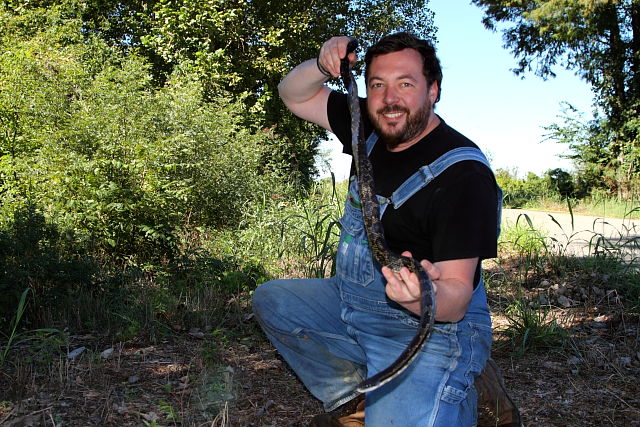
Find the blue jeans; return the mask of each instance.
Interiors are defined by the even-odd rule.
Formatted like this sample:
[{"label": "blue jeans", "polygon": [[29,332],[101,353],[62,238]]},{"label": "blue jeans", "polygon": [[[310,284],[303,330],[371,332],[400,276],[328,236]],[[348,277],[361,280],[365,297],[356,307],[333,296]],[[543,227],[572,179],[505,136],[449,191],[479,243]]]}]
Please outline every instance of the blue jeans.
[{"label": "blue jeans", "polygon": [[[386,282],[368,247],[355,182],[351,184],[346,205],[336,263],[337,276],[327,279],[294,279],[269,281],[258,287],[253,295],[253,307],[255,315],[269,339],[314,396],[324,402],[325,410],[330,411],[350,399],[350,395],[340,401],[335,400],[355,387],[363,378],[372,376],[393,363],[415,335],[419,323],[417,318],[387,298],[384,290]],[[407,426],[473,426],[477,419],[477,395],[473,385],[475,376],[479,375],[489,357],[491,344],[491,322],[482,280],[475,289],[466,315],[460,322],[437,324],[421,352],[408,369],[392,381],[367,394],[365,413],[367,427]]]}]

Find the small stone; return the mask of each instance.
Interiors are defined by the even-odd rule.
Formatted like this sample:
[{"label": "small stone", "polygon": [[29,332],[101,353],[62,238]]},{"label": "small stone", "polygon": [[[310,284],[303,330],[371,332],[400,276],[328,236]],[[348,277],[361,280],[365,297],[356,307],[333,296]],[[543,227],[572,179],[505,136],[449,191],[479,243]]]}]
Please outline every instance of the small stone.
[{"label": "small stone", "polygon": [[108,359],[113,354],[114,348],[108,348],[100,353],[100,356],[105,359]]},{"label": "small stone", "polygon": [[620,357],[618,360],[619,365],[623,367],[627,367],[631,366],[631,358],[629,357]]},{"label": "small stone", "polygon": [[144,414],[143,412],[141,415],[145,420],[156,423],[155,422],[159,419],[159,417],[155,412],[151,411],[151,412]]},{"label": "small stone", "polygon": [[584,362],[584,359],[580,357],[573,356],[569,358],[567,362],[570,364],[579,364]]},{"label": "small stone", "polygon": [[77,348],[72,351],[68,353],[67,358],[70,359],[74,359],[86,350],[86,347],[82,346],[78,348]]},{"label": "small stone", "polygon": [[549,301],[546,295],[544,294],[540,294],[539,297],[539,301],[540,305],[548,305],[549,303]]},{"label": "small stone", "polygon": [[137,383],[139,380],[139,376],[137,375],[133,375],[128,378],[128,383],[131,384]]},{"label": "small stone", "polygon": [[573,302],[568,298],[563,295],[560,295],[558,298],[558,303],[565,308],[567,308],[573,305]]}]

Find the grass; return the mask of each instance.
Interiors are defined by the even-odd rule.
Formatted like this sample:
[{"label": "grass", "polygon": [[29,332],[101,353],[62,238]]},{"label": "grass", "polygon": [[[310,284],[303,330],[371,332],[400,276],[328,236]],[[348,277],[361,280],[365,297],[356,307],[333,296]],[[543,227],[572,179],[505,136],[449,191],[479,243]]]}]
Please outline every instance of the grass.
[{"label": "grass", "polygon": [[25,311],[27,304],[27,297],[31,289],[27,288],[22,293],[17,307],[15,315],[11,322],[9,335],[4,334],[6,341],[0,354],[0,368],[2,368],[7,360],[9,353],[14,346],[28,344],[31,350],[29,353],[29,358],[35,357],[41,359],[44,357],[52,357],[49,347],[51,343],[58,342],[64,338],[60,330],[53,328],[40,328],[36,329],[19,331],[19,326]]},{"label": "grass", "polygon": [[503,350],[508,347],[516,356],[521,356],[530,351],[535,350],[562,349],[566,333],[557,321],[549,307],[544,307],[537,303],[528,300],[521,295],[507,307],[504,314],[508,321],[508,325],[499,333],[503,338],[496,342],[496,350]]},{"label": "grass", "polygon": [[[61,307],[47,307],[44,313],[24,321],[29,307],[43,307],[40,296],[24,291],[14,312],[14,318],[0,357],[0,365],[15,381],[11,387],[23,396],[36,387],[34,377],[45,375],[56,378],[61,387],[68,387],[73,366],[66,359],[65,345],[47,346],[46,326],[68,327],[73,331],[86,330],[103,332],[112,345],[143,341],[158,344],[172,340],[174,336],[194,330],[202,333],[202,340],[194,357],[193,378],[199,385],[197,402],[184,403],[218,425],[227,425],[231,396],[238,391],[231,371],[225,371],[224,358],[230,348],[264,338],[250,316],[250,299],[253,288],[272,277],[322,277],[330,274],[346,185],[326,181],[318,184],[307,199],[293,200],[266,198],[249,207],[241,227],[230,230],[200,230],[183,238],[185,248],[180,257],[140,270],[103,269],[94,287],[82,287]],[[498,272],[486,280],[490,290],[500,294],[505,307],[493,307],[503,313],[506,320],[498,345],[518,356],[537,350],[565,352],[568,332],[556,301],[542,303],[536,290],[544,280],[551,284],[569,282],[589,290],[594,286],[623,295],[626,311],[640,308],[640,277],[624,258],[623,249],[639,245],[631,230],[619,230],[621,239],[613,241],[591,229],[593,257],[573,257],[566,249],[577,236],[572,226],[564,231],[557,220],[552,227],[561,227],[560,237],[554,240],[527,215],[522,215],[502,230],[499,247]],[[22,360],[10,350],[20,342],[37,352],[41,349],[52,356],[47,366]],[[171,401],[162,401],[159,407],[164,420],[170,422],[184,416]],[[570,205],[564,208],[575,215],[579,210],[577,206]],[[595,302],[584,300],[584,307]],[[150,426],[157,421],[145,420]]]},{"label": "grass", "polygon": [[[581,200],[571,200],[573,214],[609,218],[640,219],[640,200],[623,201],[619,201],[615,199],[595,198],[589,198]],[[556,198],[541,198],[528,201],[524,206],[525,209],[536,210],[548,212],[557,212],[570,213],[567,204],[567,200],[563,200]]]}]

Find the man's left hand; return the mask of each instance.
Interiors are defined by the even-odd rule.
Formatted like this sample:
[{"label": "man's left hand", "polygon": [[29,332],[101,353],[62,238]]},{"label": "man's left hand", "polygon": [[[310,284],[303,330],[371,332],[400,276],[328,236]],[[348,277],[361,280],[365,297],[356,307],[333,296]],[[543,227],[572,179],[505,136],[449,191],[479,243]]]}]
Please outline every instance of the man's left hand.
[{"label": "man's left hand", "polygon": [[[417,315],[421,315],[421,289],[418,277],[415,273],[410,272],[407,267],[402,267],[400,271],[396,273],[389,268],[385,266],[381,271],[387,281],[386,292],[387,296],[391,299]],[[433,283],[434,292],[437,294],[437,287],[434,281],[439,279],[441,274],[439,268],[427,260],[423,260],[419,263],[428,273]],[[412,256],[408,250],[401,254],[408,257]]]}]

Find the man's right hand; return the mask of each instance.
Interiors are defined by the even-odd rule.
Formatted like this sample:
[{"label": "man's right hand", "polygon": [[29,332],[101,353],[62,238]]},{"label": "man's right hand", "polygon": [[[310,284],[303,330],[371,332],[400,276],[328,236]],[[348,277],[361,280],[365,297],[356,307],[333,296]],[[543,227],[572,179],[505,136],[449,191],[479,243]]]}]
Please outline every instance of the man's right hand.
[{"label": "man's right hand", "polygon": [[[334,77],[338,77],[340,74],[340,62],[345,57],[347,49],[347,45],[351,39],[345,36],[337,36],[339,37],[334,37],[325,42],[321,48],[318,57],[318,65],[328,72]],[[354,52],[349,54],[349,60],[352,66],[356,60],[356,56]]]},{"label": "man's right hand", "polygon": [[[291,70],[278,86],[280,97],[291,112],[300,118],[319,125],[327,130],[331,131],[327,113],[327,101],[331,91],[325,84],[329,77],[322,72],[320,67],[324,68],[331,76],[336,77],[340,74],[340,61],[345,55],[349,37],[342,36],[332,38],[324,43],[320,50],[318,57],[304,62]],[[356,56],[352,52],[349,56],[350,62],[355,62]]]}]

